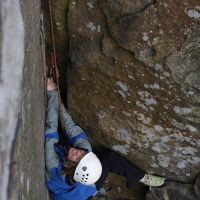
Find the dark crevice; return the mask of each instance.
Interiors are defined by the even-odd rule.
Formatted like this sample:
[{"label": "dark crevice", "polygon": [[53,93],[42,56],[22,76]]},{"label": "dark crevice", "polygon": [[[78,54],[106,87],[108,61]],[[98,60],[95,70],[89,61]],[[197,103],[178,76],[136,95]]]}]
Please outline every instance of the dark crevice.
[{"label": "dark crevice", "polygon": [[123,18],[121,19],[126,18],[127,18],[135,16],[139,16],[142,15],[147,8],[155,4],[156,4],[156,0],[152,0],[154,1],[150,2],[142,8],[137,9],[135,12],[124,15],[119,17],[119,18]]},{"label": "dark crevice", "polygon": [[[120,48],[127,51],[127,52],[132,54],[136,61],[137,61],[143,65],[145,64],[143,63],[137,59],[136,60],[135,53],[135,52],[127,48],[118,41],[110,30],[109,23],[106,15],[104,10],[98,1],[98,6],[101,11],[102,15],[103,14],[105,21],[104,19],[105,23],[105,26],[107,30],[108,35],[113,39],[118,46]],[[119,17],[115,20],[119,20],[119,21],[123,19],[124,18],[133,17],[135,15],[136,19],[138,16],[138,15],[145,11],[148,7],[154,5],[152,4],[156,4],[156,0],[153,0],[153,2],[151,2],[143,8],[131,14],[126,15],[121,17],[121,18]],[[103,38],[103,34],[102,36],[101,40]]]},{"label": "dark crevice", "polygon": [[[53,9],[54,4],[52,4],[52,11],[53,17],[52,15],[53,21],[54,32],[55,44],[56,56],[57,64],[59,75],[59,84],[60,88],[61,98],[65,106],[67,107],[68,103],[67,96],[67,87],[68,73],[70,62],[71,62],[69,56],[69,44],[70,42],[68,24],[68,18],[69,0],[68,3],[65,8],[61,9],[66,11],[62,13],[62,17],[64,17],[67,24],[65,29],[66,35],[65,37],[69,39],[66,41],[66,45],[60,45],[58,40],[56,38],[59,33],[56,27],[55,16],[55,12],[54,7]],[[49,5],[48,0],[44,0],[42,6],[44,10],[44,15],[46,38],[45,45],[52,53],[53,49],[52,38],[51,32],[51,28],[49,10]],[[49,66],[51,66],[51,63],[49,62],[50,58],[50,54],[46,52],[46,58],[48,67]],[[63,35],[59,36],[63,38]]]},{"label": "dark crevice", "polygon": [[[101,11],[101,13],[102,13],[104,17],[105,25],[108,35],[112,38],[113,42],[114,40],[115,42],[118,46],[120,48],[127,51],[128,52],[132,54],[133,54],[134,57],[134,52],[133,52],[130,50],[126,48],[117,41],[114,36],[110,30],[108,21],[105,13],[102,7],[98,4],[98,6]],[[103,33],[101,39],[102,39],[104,35]]]},{"label": "dark crevice", "polygon": [[[101,11],[102,15],[104,16],[105,26],[105,27],[110,38],[115,42],[119,49],[120,49],[127,52],[127,53],[131,54],[133,58],[135,61],[136,62],[142,66],[145,72],[147,70],[146,67],[145,63],[140,60],[136,58],[135,53],[136,52],[134,52],[122,45],[120,43],[115,37],[110,30],[108,21],[105,13],[99,2],[98,1],[98,6]],[[156,52],[156,51],[153,47],[153,53],[152,53],[153,55],[151,56],[155,56]],[[156,3],[156,0],[153,0],[155,1],[147,6],[146,7],[146,8],[150,6],[151,5]],[[139,86],[140,84],[140,82],[137,78],[136,80],[138,84]],[[104,35],[103,33],[101,39],[102,40],[104,36]],[[104,55],[102,51],[102,47],[101,46],[101,51],[103,55]]]}]

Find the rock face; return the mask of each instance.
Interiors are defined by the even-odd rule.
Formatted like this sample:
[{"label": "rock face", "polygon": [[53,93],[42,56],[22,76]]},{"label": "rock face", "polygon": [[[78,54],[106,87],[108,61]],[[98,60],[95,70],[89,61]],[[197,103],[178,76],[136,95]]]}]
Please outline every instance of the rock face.
[{"label": "rock face", "polygon": [[[199,176],[193,185],[192,184],[199,172],[200,158],[200,111],[199,107],[200,99],[200,40],[199,33],[200,9],[197,0],[162,0],[158,1],[154,0],[60,0],[53,2],[55,19],[61,23],[56,23],[58,54],[63,53],[63,49],[67,50],[67,40],[69,36],[69,52],[60,56],[59,65],[67,61],[67,57],[70,57],[69,89],[68,94],[69,111],[76,121],[85,129],[94,145],[104,146],[120,152],[146,171],[165,176],[174,181],[168,181],[163,188],[152,189],[147,195],[145,199],[185,199],[198,200],[200,193],[200,181]],[[1,53],[0,60],[0,100],[1,104],[0,119],[0,177],[1,199],[48,199],[48,195],[44,181],[43,141],[45,108],[43,80],[44,68],[44,62],[41,50],[43,46],[41,5],[39,0],[30,0],[14,1],[9,0],[0,2],[1,15],[0,32]],[[122,194],[121,187],[107,195],[102,195],[102,199],[136,199],[127,190]],[[60,75],[65,76],[65,68],[64,73]]]},{"label": "rock face", "polygon": [[0,34],[1,38],[0,75],[0,89],[1,93],[0,98],[1,105],[0,114],[0,191],[0,199],[3,200],[12,199],[10,200],[25,199],[35,200],[42,199],[49,199],[44,180],[44,142],[43,138],[44,132],[45,103],[44,98],[44,60],[42,54],[42,43],[43,37],[40,37],[42,32],[41,20],[42,18],[40,0],[35,0],[15,1],[9,0],[0,2],[1,13]]},{"label": "rock face", "polygon": [[[19,1],[11,2],[13,1],[2,2],[1,0],[0,5],[1,12],[0,20],[1,18],[0,29],[0,45],[1,50],[0,63],[0,101],[1,105],[0,114],[0,186],[1,190],[0,195],[0,199],[6,200],[8,196],[7,192],[9,181],[9,166],[11,162],[12,144],[15,137],[16,132],[18,132],[19,124],[20,120],[18,119],[20,110],[19,108],[20,104],[21,89],[22,75],[24,55],[24,29],[20,10]],[[12,12],[9,16],[8,12]],[[11,44],[13,45],[11,48]]]},{"label": "rock face", "polygon": [[188,183],[193,181],[199,171],[200,159],[200,111],[199,107],[200,95],[200,41],[199,32],[200,10],[197,0],[186,0],[182,1],[174,0],[165,1],[143,0],[134,1],[128,0],[103,0],[99,1],[95,0],[69,0],[68,22],[70,49],[69,53],[71,64],[68,99],[70,112],[76,121],[84,128],[92,140],[100,144],[120,152],[136,163],[140,167],[149,172],[159,174],[168,178]]}]

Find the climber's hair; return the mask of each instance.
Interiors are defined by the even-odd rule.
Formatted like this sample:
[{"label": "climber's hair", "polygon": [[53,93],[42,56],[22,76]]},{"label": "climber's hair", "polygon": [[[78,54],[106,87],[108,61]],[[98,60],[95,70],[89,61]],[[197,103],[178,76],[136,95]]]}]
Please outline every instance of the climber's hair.
[{"label": "climber's hair", "polygon": [[73,178],[75,170],[78,164],[79,163],[73,162],[68,160],[66,163],[63,163],[63,168],[61,173],[64,178],[68,181],[70,185],[74,184],[75,182]]},{"label": "climber's hair", "polygon": [[71,185],[75,183],[77,181],[73,181],[75,180],[73,179],[75,171],[77,166],[81,160],[87,153],[86,151],[81,157],[80,156],[78,161],[72,161],[66,158],[62,161],[62,168],[63,166],[61,173],[61,174],[66,180]]}]

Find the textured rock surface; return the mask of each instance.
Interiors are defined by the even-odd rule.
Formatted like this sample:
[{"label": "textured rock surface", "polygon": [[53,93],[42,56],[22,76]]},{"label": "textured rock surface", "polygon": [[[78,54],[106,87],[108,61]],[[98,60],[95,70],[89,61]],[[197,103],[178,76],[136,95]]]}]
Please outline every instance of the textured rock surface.
[{"label": "textured rock surface", "polygon": [[167,199],[172,200],[180,200],[178,199],[187,200],[199,200],[200,198],[200,176],[198,176],[194,185],[188,184],[183,184],[175,182],[167,182],[164,187],[160,188],[154,188],[148,192],[148,193],[146,196],[146,200],[163,200]]},{"label": "textured rock surface", "polygon": [[0,100],[1,104],[0,119],[0,188],[0,199],[5,200],[10,199],[14,200],[21,199],[39,200],[37,199],[48,199],[48,194],[45,186],[44,177],[44,148],[43,143],[45,106],[44,105],[44,83],[43,79],[44,73],[44,60],[42,56],[41,29],[40,23],[41,9],[40,0],[23,0],[19,2],[18,0],[12,1],[0,1],[1,15],[1,55],[0,76],[1,80],[0,85]]},{"label": "textured rock surface", "polygon": [[73,116],[89,134],[91,138],[101,144],[120,152],[131,159],[142,168],[150,172],[162,175],[172,179],[187,182],[192,182],[199,171],[200,157],[200,126],[199,91],[200,87],[199,80],[200,65],[199,16],[200,11],[198,2],[194,0],[144,1],[119,0],[115,1],[107,0],[84,0],[80,1],[70,0],[69,4],[68,23],[70,42],[70,54],[72,70],[70,71],[69,92],[69,101],[70,111]]},{"label": "textured rock surface", "polygon": [[1,19],[0,28],[0,48],[1,52],[0,59],[0,103],[1,107],[0,112],[0,191],[0,199],[6,200],[8,195],[7,193],[9,178],[10,173],[9,168],[11,162],[12,144],[17,131],[18,133],[19,120],[21,88],[23,68],[24,52],[24,29],[22,17],[20,10],[19,1],[0,1],[0,21]]}]

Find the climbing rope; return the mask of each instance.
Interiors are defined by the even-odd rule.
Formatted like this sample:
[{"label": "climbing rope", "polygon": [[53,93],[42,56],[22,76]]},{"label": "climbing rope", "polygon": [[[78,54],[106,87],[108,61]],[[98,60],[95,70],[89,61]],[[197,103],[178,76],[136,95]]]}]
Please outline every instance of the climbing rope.
[{"label": "climbing rope", "polygon": [[49,10],[50,24],[51,30],[52,46],[52,53],[50,53],[51,65],[50,72],[49,72],[53,77],[56,82],[57,86],[58,96],[58,107],[61,123],[61,128],[63,132],[64,130],[64,121],[62,113],[62,106],[61,108],[62,102],[60,93],[59,80],[59,73],[57,64],[56,49],[55,45],[54,30],[53,20],[52,9],[51,0],[48,1],[49,5]]}]

